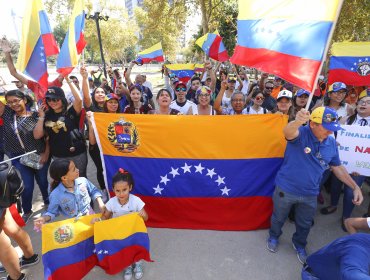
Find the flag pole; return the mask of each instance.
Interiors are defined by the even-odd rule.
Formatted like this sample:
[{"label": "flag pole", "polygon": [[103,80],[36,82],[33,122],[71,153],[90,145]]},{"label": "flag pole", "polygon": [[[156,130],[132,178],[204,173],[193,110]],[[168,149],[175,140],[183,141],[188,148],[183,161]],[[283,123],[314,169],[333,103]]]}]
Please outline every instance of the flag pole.
[{"label": "flag pole", "polygon": [[319,69],[316,74],[312,91],[309,96],[305,109],[308,110],[313,97],[315,91],[317,87],[317,84],[318,78],[322,70],[324,62],[326,59],[327,54],[331,40],[332,37],[341,11],[344,0],[340,0],[336,14],[335,21],[334,19],[333,25],[330,31],[329,35],[324,52],[323,57],[323,58],[321,61]]}]

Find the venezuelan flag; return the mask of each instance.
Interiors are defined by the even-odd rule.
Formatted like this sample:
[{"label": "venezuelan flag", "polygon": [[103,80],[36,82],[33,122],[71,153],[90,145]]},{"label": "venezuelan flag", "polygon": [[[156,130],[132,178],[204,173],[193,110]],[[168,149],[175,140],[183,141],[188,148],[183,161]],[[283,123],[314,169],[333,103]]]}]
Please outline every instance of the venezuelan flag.
[{"label": "venezuelan flag", "polygon": [[334,22],[344,0],[312,0],[308,1],[292,0],[239,0],[238,31],[238,42],[230,62],[237,64],[250,66],[281,77],[289,82],[307,90],[312,91],[317,73],[320,67],[331,31],[334,27]]},{"label": "venezuelan flag", "polygon": [[166,64],[166,67],[171,70],[171,73],[174,73],[179,79],[181,81],[185,83],[187,83],[191,78],[194,74],[196,65],[194,64]]},{"label": "venezuelan flag", "polygon": [[206,53],[206,55],[215,60],[222,62],[227,61],[229,58],[228,54],[222,41],[222,37],[217,33],[208,33],[197,39],[195,43]]},{"label": "venezuelan flag", "polygon": [[97,254],[99,261],[99,265],[104,269],[106,273],[113,275],[121,271],[128,266],[140,260],[151,261],[149,252],[150,248],[149,243],[149,238],[145,224],[142,218],[137,213],[134,213],[95,223],[94,234],[94,240]]},{"label": "venezuelan flag", "polygon": [[62,280],[66,279],[73,280],[81,280],[94,266],[98,264],[98,259],[95,253],[94,238],[94,227],[91,223],[91,219],[102,216],[99,214],[94,214],[96,215],[82,216],[76,222],[74,218],[43,225],[42,230],[42,257],[44,268],[44,279],[51,280]]},{"label": "venezuelan flag", "polygon": [[86,42],[84,38],[85,14],[84,7],[85,9],[85,0],[76,0],[74,6],[69,26],[69,29],[64,40],[57,62],[57,72],[62,74],[63,76],[67,76],[78,64],[79,56],[82,52],[86,45]]},{"label": "venezuelan flag", "polygon": [[[95,130],[105,166],[107,185],[111,189],[112,178],[120,166],[132,172],[135,180],[134,193],[141,197],[146,204],[145,208],[150,216],[147,225],[157,227],[227,230],[251,230],[268,227],[272,210],[272,196],[276,174],[281,165],[286,143],[282,131],[288,120],[282,115],[207,116],[185,116],[137,115],[94,113]],[[131,153],[127,148],[128,144],[135,150]]]},{"label": "venezuelan flag", "polygon": [[46,57],[49,56],[59,54],[59,48],[52,33],[48,18],[41,0],[30,0],[26,2],[26,8],[22,24],[22,33],[17,63],[17,68],[22,72],[40,84],[44,88],[48,88],[48,78]]},{"label": "venezuelan flag", "polygon": [[349,85],[360,86],[366,86],[370,85],[370,42],[344,42],[342,43],[333,43],[331,50],[331,54],[329,70],[328,74],[328,83],[331,84],[338,81],[343,82]]},{"label": "venezuelan flag", "polygon": [[161,42],[159,42],[151,47],[138,53],[138,57],[137,60],[140,61],[141,64],[150,63],[151,61],[164,62],[164,58],[163,53]]}]

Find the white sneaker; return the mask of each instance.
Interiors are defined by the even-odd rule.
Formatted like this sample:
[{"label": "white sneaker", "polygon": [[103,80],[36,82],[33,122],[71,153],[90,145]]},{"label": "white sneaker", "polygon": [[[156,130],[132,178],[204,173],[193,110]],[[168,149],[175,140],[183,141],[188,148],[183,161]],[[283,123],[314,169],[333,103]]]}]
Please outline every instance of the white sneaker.
[{"label": "white sneaker", "polygon": [[124,280],[131,280],[132,278],[133,273],[132,268],[132,266],[130,266],[126,268],[123,272]]},{"label": "white sneaker", "polygon": [[143,276],[143,270],[141,262],[137,262],[135,265],[134,271],[135,275],[135,279],[141,279]]}]

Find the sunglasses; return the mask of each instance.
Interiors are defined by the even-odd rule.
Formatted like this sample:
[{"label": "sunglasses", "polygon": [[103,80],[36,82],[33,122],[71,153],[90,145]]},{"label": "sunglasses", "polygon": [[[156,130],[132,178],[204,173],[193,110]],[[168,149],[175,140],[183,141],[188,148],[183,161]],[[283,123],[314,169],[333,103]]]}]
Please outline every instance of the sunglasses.
[{"label": "sunglasses", "polygon": [[51,98],[47,97],[46,100],[48,102],[57,102],[62,99],[58,98]]},{"label": "sunglasses", "polygon": [[274,88],[272,87],[264,87],[268,90],[272,90]]},{"label": "sunglasses", "polygon": [[181,88],[176,88],[176,91],[181,91],[186,92],[186,88],[184,87],[179,87]]},{"label": "sunglasses", "polygon": [[262,97],[256,97],[255,100],[260,101],[260,100],[264,100],[266,98]]},{"label": "sunglasses", "polygon": [[199,97],[210,97],[210,94],[206,93],[203,93],[199,94]]}]

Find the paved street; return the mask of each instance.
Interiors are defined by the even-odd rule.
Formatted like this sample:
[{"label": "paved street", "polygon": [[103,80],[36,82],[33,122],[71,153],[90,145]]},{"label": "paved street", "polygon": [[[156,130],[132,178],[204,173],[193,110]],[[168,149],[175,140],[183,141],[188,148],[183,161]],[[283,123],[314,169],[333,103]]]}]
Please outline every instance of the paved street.
[{"label": "paved street", "polygon": [[[294,231],[294,224],[287,222],[283,229],[284,233],[280,240],[281,244],[277,253],[273,254],[266,250],[266,244],[267,230],[231,232],[227,231],[181,230],[148,228],[151,244],[151,257],[156,262],[144,264],[145,273],[143,279],[162,280],[189,280],[194,279],[231,280],[250,279],[267,280],[271,279],[280,280],[295,280],[300,279],[300,272],[301,266],[292,247],[291,238]],[[341,203],[338,211],[331,215],[325,216],[317,214],[314,225],[309,236],[308,252],[313,252],[336,238],[345,235],[340,226]],[[31,222],[24,228],[31,236],[32,241],[35,251],[41,254],[41,235],[33,230],[33,226]],[[43,267],[41,261],[38,265],[24,269],[29,276],[29,280],[38,280],[43,279]],[[122,279],[122,275],[108,276],[99,268],[94,268],[84,279]],[[353,216],[359,216],[366,212],[366,208],[369,202],[369,189],[367,185],[364,190],[365,201],[361,207],[356,207]],[[36,186],[34,197],[34,210],[38,216],[41,212],[41,196]],[[88,178],[97,185],[95,169],[91,159],[89,159],[88,172]],[[0,69],[0,75],[7,81],[11,80],[5,69]],[[148,79],[160,74],[148,74]],[[324,194],[327,202],[328,195]]]}]

